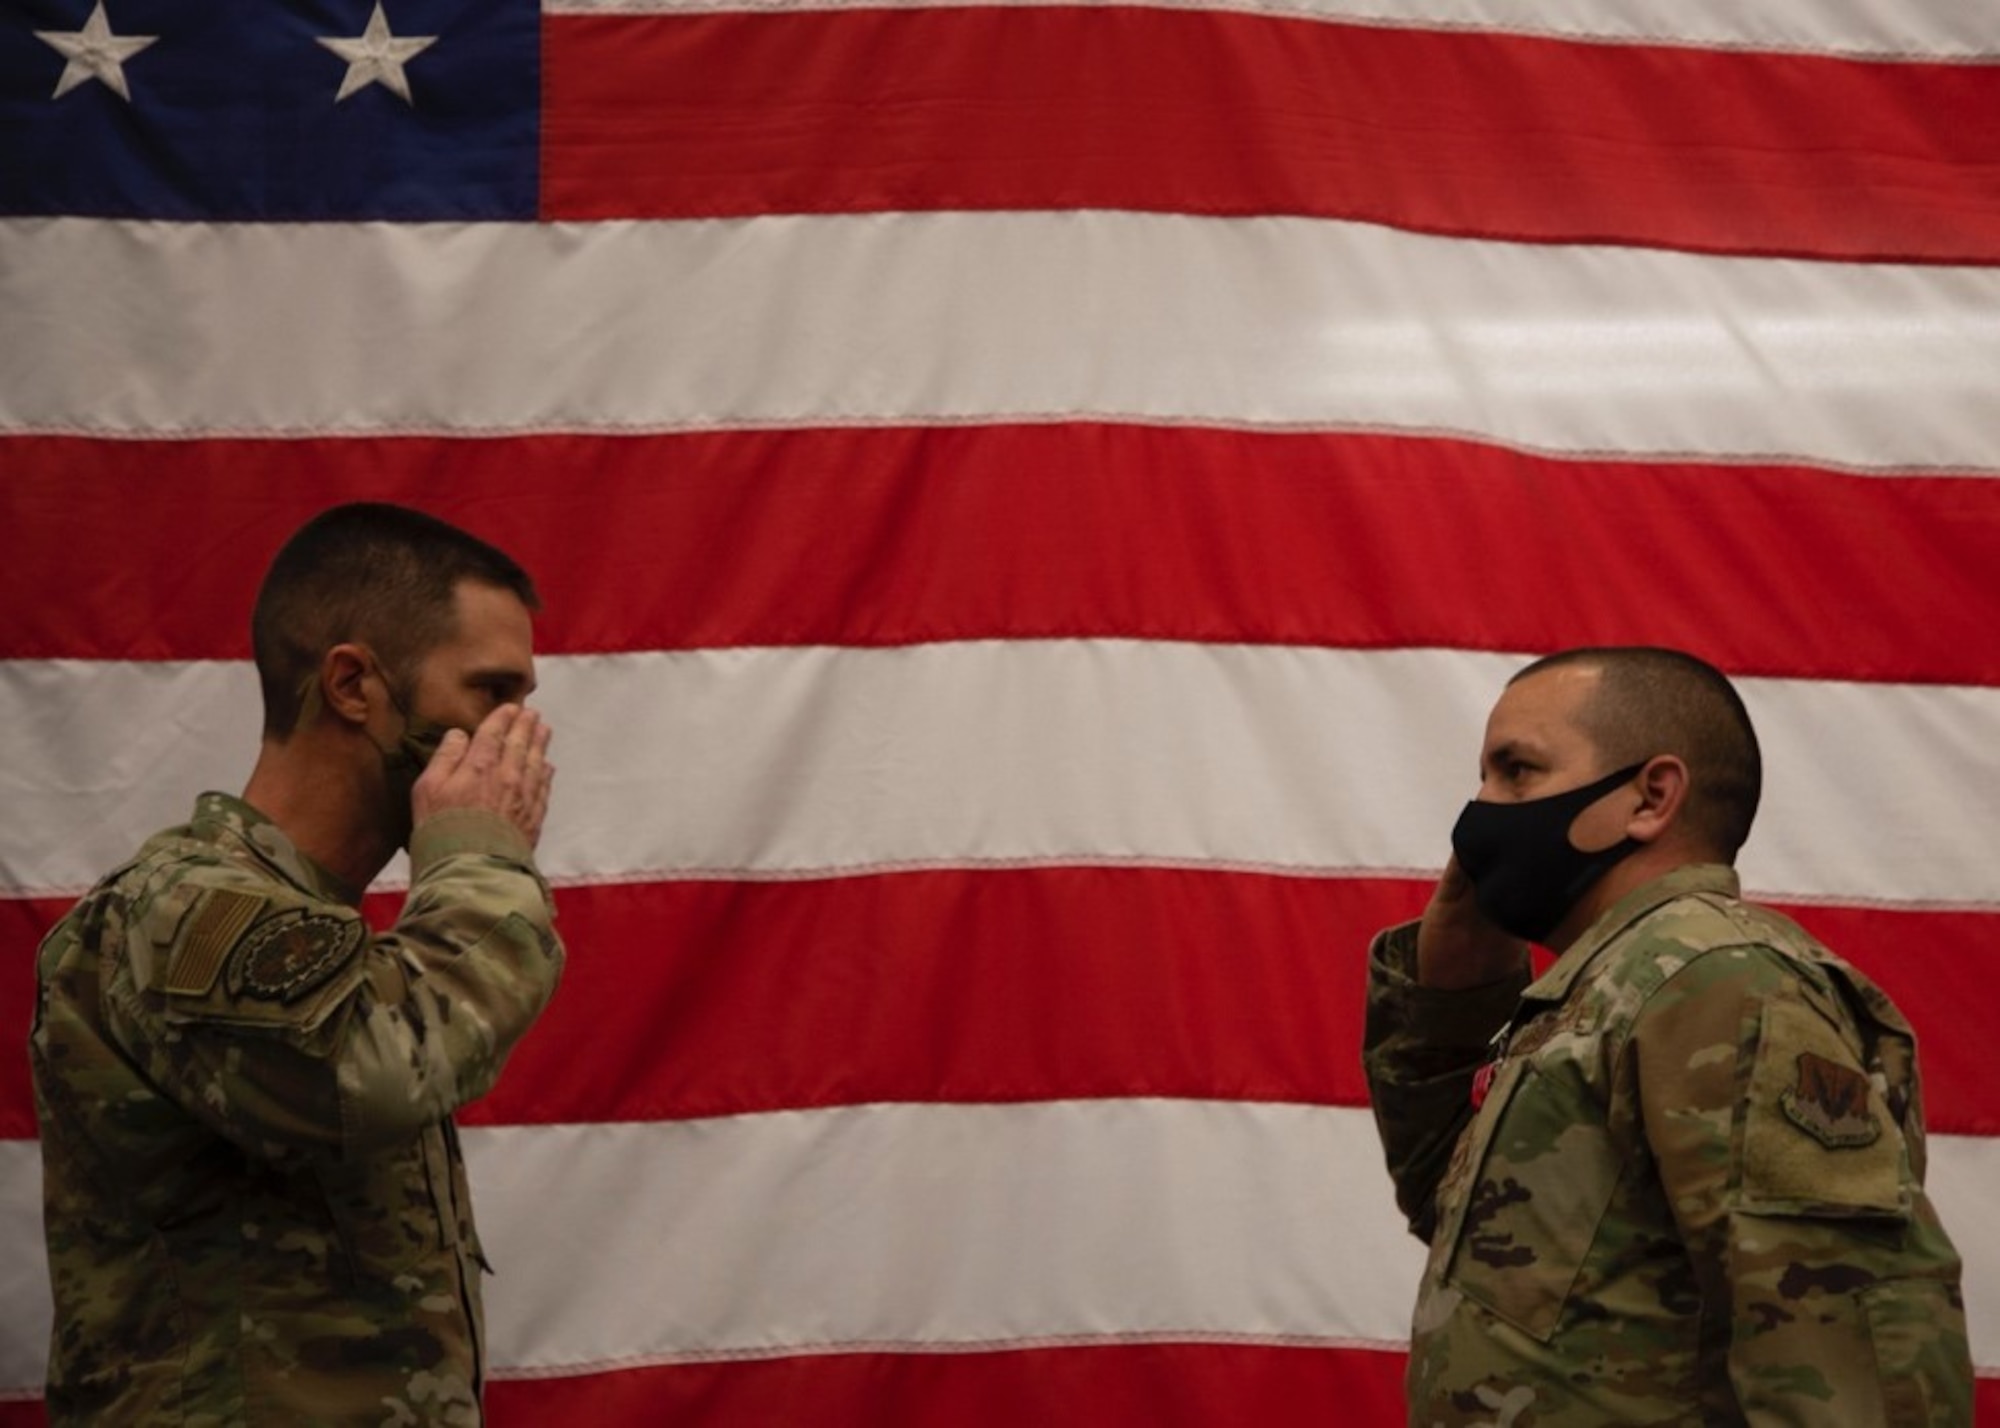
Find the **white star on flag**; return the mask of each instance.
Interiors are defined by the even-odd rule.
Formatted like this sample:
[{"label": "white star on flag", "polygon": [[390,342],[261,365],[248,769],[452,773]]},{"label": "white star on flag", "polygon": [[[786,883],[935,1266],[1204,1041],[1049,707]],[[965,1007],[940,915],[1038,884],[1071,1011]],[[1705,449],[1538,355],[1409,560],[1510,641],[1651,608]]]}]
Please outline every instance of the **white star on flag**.
[{"label": "white star on flag", "polygon": [[348,69],[336,98],[337,103],[373,83],[381,83],[413,106],[414,102],[403,68],[405,63],[435,42],[438,37],[396,36],[392,34],[382,6],[378,1],[362,36],[351,38],[318,37],[318,43],[348,62]]},{"label": "white star on flag", "polygon": [[124,61],[155,42],[158,36],[118,36],[111,31],[102,0],[98,0],[80,32],[36,31],[37,37],[61,53],[68,61],[51,97],[59,98],[69,91],[93,80],[100,81],[129,103],[131,98],[122,68]]}]

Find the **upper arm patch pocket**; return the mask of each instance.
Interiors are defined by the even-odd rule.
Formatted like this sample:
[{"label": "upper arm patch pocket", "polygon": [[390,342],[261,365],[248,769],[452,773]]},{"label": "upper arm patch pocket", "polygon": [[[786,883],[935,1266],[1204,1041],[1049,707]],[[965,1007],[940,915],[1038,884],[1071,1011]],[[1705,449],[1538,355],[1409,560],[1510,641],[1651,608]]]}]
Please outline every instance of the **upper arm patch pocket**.
[{"label": "upper arm patch pocket", "polygon": [[1901,1216],[1909,1212],[1911,1200],[1902,1135],[1881,1094],[1827,1018],[1803,1003],[1782,997],[1766,1003],[1745,1115],[1741,1203],[1743,1210],[1775,1214]]},{"label": "upper arm patch pocket", "polygon": [[283,1036],[315,1029],[350,992],[363,973],[363,958],[369,939],[367,924],[355,913],[318,905],[271,905],[269,899],[217,889],[185,920],[184,929],[169,956],[162,1013],[170,1023],[262,1028]]}]

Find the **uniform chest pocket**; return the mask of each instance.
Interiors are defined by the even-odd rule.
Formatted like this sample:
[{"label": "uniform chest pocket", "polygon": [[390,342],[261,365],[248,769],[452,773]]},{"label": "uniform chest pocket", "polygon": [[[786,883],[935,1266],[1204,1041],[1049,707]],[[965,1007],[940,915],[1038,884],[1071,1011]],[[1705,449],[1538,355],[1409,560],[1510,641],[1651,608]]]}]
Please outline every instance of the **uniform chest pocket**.
[{"label": "uniform chest pocket", "polygon": [[1591,1048],[1571,1042],[1563,1054],[1537,1056],[1513,1081],[1475,1170],[1452,1248],[1448,1279],[1468,1297],[1542,1342],[1550,1339],[1576,1286],[1623,1171],[1606,1128],[1604,1109],[1584,1075]]}]

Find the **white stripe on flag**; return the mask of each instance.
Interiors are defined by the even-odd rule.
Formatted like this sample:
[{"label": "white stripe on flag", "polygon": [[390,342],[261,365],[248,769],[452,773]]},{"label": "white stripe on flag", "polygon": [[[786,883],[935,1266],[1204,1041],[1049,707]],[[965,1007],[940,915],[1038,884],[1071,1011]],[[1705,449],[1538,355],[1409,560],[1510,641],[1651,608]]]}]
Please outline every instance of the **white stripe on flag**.
[{"label": "white stripe on flag", "polygon": [[[809,876],[898,868],[1124,861],[1287,870],[1310,874],[1422,872],[1440,865],[1456,810],[1473,792],[1484,715],[1522,656],[1435,650],[1368,651],[1111,640],[953,642],[886,649],[793,647],[543,658],[538,702],[556,726],[557,797],[541,861],[557,881],[699,876]],[[1746,885],[1764,897],[1990,908],[2000,904],[2000,791],[1966,782],[2000,744],[2000,688],[1742,679],[1768,760],[1765,805],[1742,864]],[[246,663],[0,663],[0,784],[16,791],[0,836],[0,891],[36,894],[83,889],[157,827],[181,821],[200,788],[240,788],[258,739],[255,684]]]},{"label": "white stripe on flag", "polygon": [[[1393,1343],[1406,1337],[1408,1304],[1423,1255],[1403,1230],[1367,1111],[1259,1103],[1119,1099],[995,1105],[885,1104],[681,1123],[493,1129],[467,1139],[498,1277],[491,1305],[495,1360],[521,1368],[589,1364],[611,1357],[690,1357],[870,1347],[1006,1348],[1046,1342],[1138,1337]],[[551,1222],[550,1205],[592,1205],[592,1212]]]},{"label": "white stripe on flag", "polygon": [[[1249,1102],[1114,1099],[996,1105],[886,1104],[692,1121],[472,1129],[464,1132],[482,1235],[499,1272],[487,1287],[491,1359],[500,1375],[706,1358],[868,1349],[965,1350],[1137,1338],[1391,1344],[1404,1340],[1423,1254],[1396,1213],[1369,1111]],[[39,1227],[39,1148],[33,1141],[0,1144],[0,1393],[40,1383],[49,1310]],[[1976,1218],[2000,1169],[2000,1146],[1985,1138],[1933,1137],[1931,1185],[1947,1226],[1969,1259],[1965,1281],[1975,1363],[2000,1368],[2000,1268]]]},{"label": "white stripe on flag", "polygon": [[1809,460],[1862,468],[2000,469],[1990,374],[2000,370],[2000,270],[1723,258],[1642,249],[1511,244],[1438,238],[1340,222],[1076,212],[886,214],[671,223],[183,226],[72,219],[0,221],[0,307],[15,315],[0,360],[0,431],[143,435],[672,430],[739,425],[1090,418],[1466,434],[1545,451]]},{"label": "white stripe on flag", "polygon": [[[1747,6],[1736,0],[1622,0],[1617,6],[1546,0],[1146,0],[1155,7],[1244,12],[1305,19],[1579,39],[1890,58],[1972,59],[2000,55],[2000,7],[1949,0],[1817,0],[1809,5]],[[859,7],[908,9],[957,4],[963,0],[543,0],[544,14],[612,14],[746,12],[792,12]],[[987,0],[996,5],[1076,4],[1079,0]]]},{"label": "white stripe on flag", "polygon": [[42,1220],[42,1175],[39,1143],[31,1140],[0,1140],[0,1400],[30,1389],[39,1394],[45,1376],[48,1334],[52,1313]]},{"label": "white stripe on flag", "polygon": [[1985,1376],[2000,1376],[2000,1239],[1991,1231],[1995,1186],[2000,1184],[2000,1140],[1990,1136],[1932,1136],[1928,1139],[1929,1160],[1926,1184],[1948,1233],[1965,1261],[1962,1289],[1974,1364]]}]

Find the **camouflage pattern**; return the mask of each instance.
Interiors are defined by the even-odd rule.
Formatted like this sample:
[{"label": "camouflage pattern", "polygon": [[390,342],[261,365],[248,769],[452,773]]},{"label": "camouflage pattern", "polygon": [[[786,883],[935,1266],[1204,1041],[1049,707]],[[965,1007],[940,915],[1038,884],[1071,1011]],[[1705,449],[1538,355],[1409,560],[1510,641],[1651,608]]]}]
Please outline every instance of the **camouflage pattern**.
[{"label": "camouflage pattern", "polygon": [[548,893],[522,836],[498,815],[465,809],[427,819],[411,840],[412,891],[393,931],[374,937],[354,909],[358,894],[303,857],[271,822],[234,797],[203,794],[190,824],[161,833],[89,893],[42,943],[32,1061],[45,1167],[45,1223],[55,1307],[47,1393],[52,1424],[478,1424],[481,1384],[480,1252],[452,1111],[492,1087],[508,1052],[550,998],[564,961]]},{"label": "camouflage pattern", "polygon": [[1969,1425],[1973,1387],[1956,1255],[1924,1191],[1925,1140],[1913,1034],[1888,997],[1782,916],[1741,902],[1731,869],[1684,867],[1621,900],[1539,979],[1452,992],[1415,984],[1415,923],[1384,932],[1372,947],[1365,1065],[1399,1203],[1431,1250],[1413,1321],[1408,1386],[1411,1425],[1560,1428],[1614,1424]]}]

